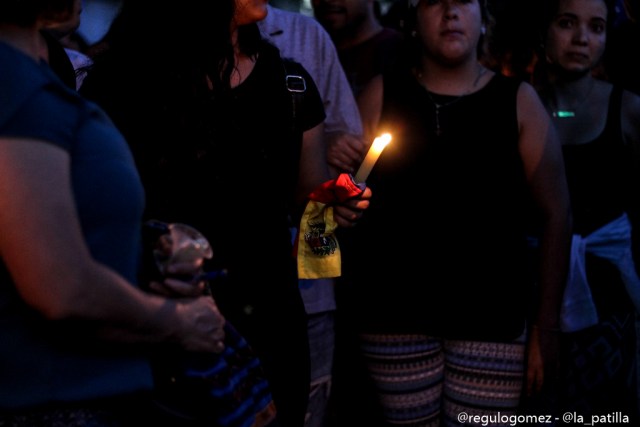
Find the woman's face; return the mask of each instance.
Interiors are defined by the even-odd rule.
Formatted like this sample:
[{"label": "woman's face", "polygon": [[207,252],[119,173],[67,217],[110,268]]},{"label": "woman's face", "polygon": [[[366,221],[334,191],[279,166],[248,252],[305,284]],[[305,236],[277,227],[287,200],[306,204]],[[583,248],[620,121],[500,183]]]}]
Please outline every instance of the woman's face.
[{"label": "woman's face", "polygon": [[585,72],[591,70],[598,62],[604,53],[606,40],[607,8],[604,0],[560,0],[558,10],[548,29],[545,46],[547,60],[567,71],[574,72]]},{"label": "woman's face", "polygon": [[483,23],[481,7],[478,0],[421,0],[417,7],[417,34],[424,47],[427,54],[437,57],[446,62],[455,63],[467,58],[471,55],[475,58],[478,43],[483,30]]},{"label": "woman's face", "polygon": [[[234,21],[236,26],[240,26],[254,23],[263,20],[267,15],[267,8],[268,0],[235,0],[236,8]],[[216,2],[220,0],[212,0]]]}]

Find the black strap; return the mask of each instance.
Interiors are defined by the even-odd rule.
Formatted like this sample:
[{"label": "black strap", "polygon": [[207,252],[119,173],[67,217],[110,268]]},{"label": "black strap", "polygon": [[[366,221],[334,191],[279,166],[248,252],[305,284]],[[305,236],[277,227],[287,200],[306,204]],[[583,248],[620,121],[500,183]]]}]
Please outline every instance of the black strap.
[{"label": "black strap", "polygon": [[306,89],[306,81],[300,70],[300,64],[291,60],[284,59],[282,62],[285,70],[285,84],[287,89],[291,95],[292,99],[292,111],[294,122],[294,126],[297,124],[299,116],[299,112],[302,107],[302,103]]}]

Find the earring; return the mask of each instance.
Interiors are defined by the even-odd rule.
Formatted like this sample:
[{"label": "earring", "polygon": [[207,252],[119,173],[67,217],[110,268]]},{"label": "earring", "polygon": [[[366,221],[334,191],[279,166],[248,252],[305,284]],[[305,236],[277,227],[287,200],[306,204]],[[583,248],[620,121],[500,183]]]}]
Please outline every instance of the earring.
[{"label": "earring", "polygon": [[486,34],[486,27],[483,25],[481,28],[481,34],[484,35]]}]

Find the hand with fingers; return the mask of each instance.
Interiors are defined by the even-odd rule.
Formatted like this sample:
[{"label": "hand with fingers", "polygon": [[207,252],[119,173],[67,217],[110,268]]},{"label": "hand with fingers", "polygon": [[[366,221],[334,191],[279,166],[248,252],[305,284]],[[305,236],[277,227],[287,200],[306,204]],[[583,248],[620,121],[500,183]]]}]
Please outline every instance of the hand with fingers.
[{"label": "hand with fingers", "polygon": [[334,168],[339,172],[355,173],[355,172],[362,161],[366,152],[367,145],[362,137],[344,132],[334,132],[329,134],[327,142],[327,161],[332,168]]}]

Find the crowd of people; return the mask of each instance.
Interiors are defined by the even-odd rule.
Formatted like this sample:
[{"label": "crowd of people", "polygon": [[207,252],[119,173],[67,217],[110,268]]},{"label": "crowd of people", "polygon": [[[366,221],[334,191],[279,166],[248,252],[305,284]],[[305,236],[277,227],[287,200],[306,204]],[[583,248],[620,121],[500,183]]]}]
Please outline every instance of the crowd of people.
[{"label": "crowd of people", "polygon": [[[513,3],[496,0],[396,0],[385,15],[374,0],[312,0],[313,17],[269,5],[267,0],[189,0],[179,4],[166,0],[124,0],[105,37],[93,45],[68,42],[81,21],[82,0],[25,0],[0,3],[0,87],[5,98],[0,113],[0,427],[130,427],[151,424],[194,427],[286,427],[512,425],[549,425],[543,417],[572,413],[588,422],[604,416],[611,425],[639,424],[637,320],[640,309],[640,224],[640,78],[627,70],[627,40],[637,36],[637,0],[550,0]],[[339,249],[340,272],[309,279],[298,275],[301,222],[312,194],[329,189],[324,223],[338,224],[329,252]],[[213,256],[179,260],[161,274],[150,274],[144,224],[185,224],[200,232],[212,248]],[[363,183],[354,178],[374,138],[387,131],[393,136]],[[166,372],[185,374],[179,395],[165,393]],[[198,408],[187,413],[175,409],[187,399]]]}]

